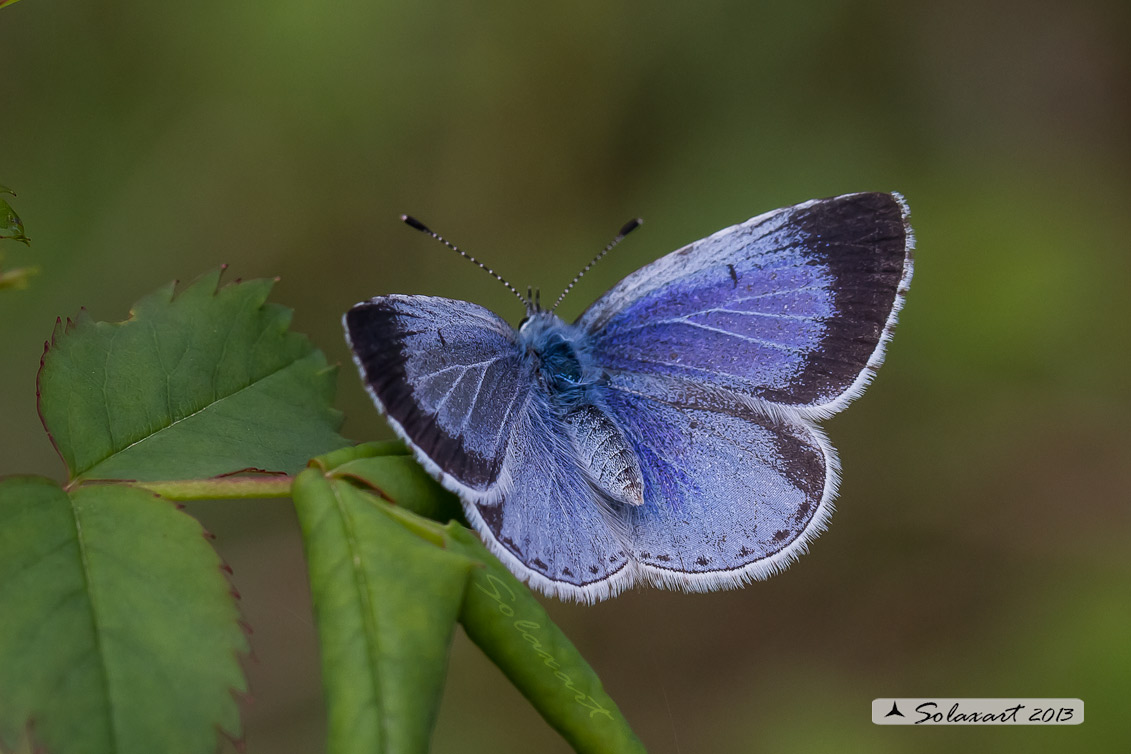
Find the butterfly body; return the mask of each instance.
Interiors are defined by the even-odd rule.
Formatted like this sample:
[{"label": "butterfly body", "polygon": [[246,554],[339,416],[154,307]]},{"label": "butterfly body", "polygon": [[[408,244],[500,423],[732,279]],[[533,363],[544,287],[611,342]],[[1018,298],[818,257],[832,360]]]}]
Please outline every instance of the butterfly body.
[{"label": "butterfly body", "polygon": [[584,336],[576,328],[564,322],[551,311],[537,311],[530,316],[517,328],[517,347],[533,361],[533,368],[540,382],[545,388],[552,402],[565,408],[584,401],[601,377],[600,369],[594,365],[589,353],[583,348]]},{"label": "butterfly body", "polygon": [[622,280],[571,324],[532,305],[517,330],[476,304],[426,296],[381,296],[352,308],[343,321],[366,387],[391,424],[430,473],[462,498],[469,519],[495,553],[519,576],[548,594],[583,601],[601,600],[637,583],[697,591],[736,586],[783,569],[825,525],[837,484],[837,456],[815,421],[838,411],[862,391],[880,363],[911,275],[911,237],[905,204],[896,194],[854,194],[806,203],[760,215],[660,258]]}]

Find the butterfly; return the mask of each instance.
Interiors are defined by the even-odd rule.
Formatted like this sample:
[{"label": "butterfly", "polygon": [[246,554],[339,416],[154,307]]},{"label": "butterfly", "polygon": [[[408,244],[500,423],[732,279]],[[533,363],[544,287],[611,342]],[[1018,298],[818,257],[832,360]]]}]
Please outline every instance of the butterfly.
[{"label": "butterfly", "polygon": [[[665,255],[624,278],[570,324],[510,287],[526,303],[526,315],[517,329],[489,310],[474,303],[421,295],[382,295],[352,307],[342,321],[366,390],[429,474],[461,498],[468,519],[495,555],[517,576],[547,595],[591,604],[639,584],[696,592],[737,587],[786,568],[826,526],[839,480],[837,454],[816,422],[837,413],[863,392],[881,363],[912,275],[914,241],[905,200],[895,193],[858,193],[811,201],[762,214]],[[404,220],[421,231],[432,232],[411,217]]]}]

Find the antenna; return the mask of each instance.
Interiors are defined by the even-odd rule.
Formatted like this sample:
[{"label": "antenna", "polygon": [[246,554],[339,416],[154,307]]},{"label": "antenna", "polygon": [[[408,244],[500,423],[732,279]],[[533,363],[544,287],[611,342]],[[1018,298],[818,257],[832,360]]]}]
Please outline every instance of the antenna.
[{"label": "antenna", "polygon": [[582,269],[567,286],[560,295],[554,305],[549,311],[553,312],[565,297],[581,278],[585,274],[601,259],[631,232],[642,224],[643,220],[638,217],[626,223],[621,229],[615,238]]},{"label": "antenna", "polygon": [[522,301],[529,315],[531,309],[531,302],[529,297],[525,298],[507,281],[492,269],[472,256],[466,253],[418,220],[408,215],[401,215],[402,222],[415,229],[429,235],[441,243],[478,266],[500,282],[517,297]]}]

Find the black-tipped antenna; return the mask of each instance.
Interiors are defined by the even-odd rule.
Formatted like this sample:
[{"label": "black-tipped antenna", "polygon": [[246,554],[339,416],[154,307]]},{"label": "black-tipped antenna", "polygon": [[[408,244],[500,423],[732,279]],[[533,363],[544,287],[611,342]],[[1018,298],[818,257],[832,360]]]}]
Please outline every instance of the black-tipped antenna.
[{"label": "black-tipped antenna", "polygon": [[639,218],[635,218],[624,225],[614,239],[584,267],[566,287],[560,295],[554,305],[550,310],[552,313],[581,278],[585,274],[601,259],[608,253],[622,240],[631,232],[642,224],[643,220]]},{"label": "black-tipped antenna", "polygon": [[522,301],[525,308],[529,313],[531,306],[530,298],[525,298],[507,281],[500,275],[486,265],[457,247],[416,219],[408,215],[402,215],[401,220],[410,227],[427,234],[457,253],[475,264],[500,282],[518,298]]}]

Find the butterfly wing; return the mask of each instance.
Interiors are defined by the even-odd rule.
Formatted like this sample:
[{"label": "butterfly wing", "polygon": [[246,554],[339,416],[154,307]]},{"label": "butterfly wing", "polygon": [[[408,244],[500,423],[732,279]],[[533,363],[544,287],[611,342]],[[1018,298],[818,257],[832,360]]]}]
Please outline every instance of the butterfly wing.
[{"label": "butterfly wing", "polygon": [[806,550],[805,545],[825,528],[837,482],[836,455],[819,430],[803,420],[737,409],[729,413],[667,403],[636,393],[611,388],[604,393],[605,405],[635,447],[644,479],[644,505],[620,508],[639,579],[660,586],[695,592],[734,587],[780,571]]},{"label": "butterfly wing", "polygon": [[466,507],[468,517],[493,553],[515,574],[547,595],[583,602],[593,602],[616,594],[633,583],[635,569],[623,536],[623,526],[616,519],[608,503],[600,498],[579,466],[576,452],[567,438],[567,431],[542,394],[536,392],[528,404],[527,413],[515,427],[505,467],[510,481],[501,502],[476,502]]},{"label": "butterfly wing", "polygon": [[433,297],[392,295],[355,305],[343,318],[347,336],[368,392],[428,471],[446,487],[461,496],[468,518],[494,553],[515,573],[546,593],[580,601],[593,601],[617,592],[628,582],[632,563],[603,502],[597,498],[565,437],[565,430],[516,343],[513,328],[487,309],[467,302]]},{"label": "butterfly wing", "polygon": [[426,468],[452,491],[472,499],[497,499],[509,440],[517,419],[525,414],[534,380],[516,345],[514,330],[493,312],[472,303],[434,297],[390,295],[359,304],[348,311],[343,320],[349,343],[369,393],[401,438],[411,445]]},{"label": "butterfly wing", "polygon": [[785,568],[825,526],[837,487],[838,465],[834,450],[811,420],[837,412],[862,391],[880,362],[911,276],[913,243],[902,198],[887,194],[856,194],[805,203],[763,215],[680,249],[628,276],[586,311],[577,323],[588,333],[592,358],[609,378],[601,393],[604,405],[634,447],[644,479],[644,505],[619,509],[638,578],[660,586],[698,591],[736,586]]},{"label": "butterfly wing", "polygon": [[591,335],[594,360],[608,372],[612,381],[666,400],[682,392],[687,385],[742,401],[788,407],[800,415],[817,418],[833,414],[862,392],[881,361],[911,276],[913,243],[905,202],[896,194],[864,193],[808,202],[761,215],[677,250],[629,275],[597,301],[577,321]]}]

